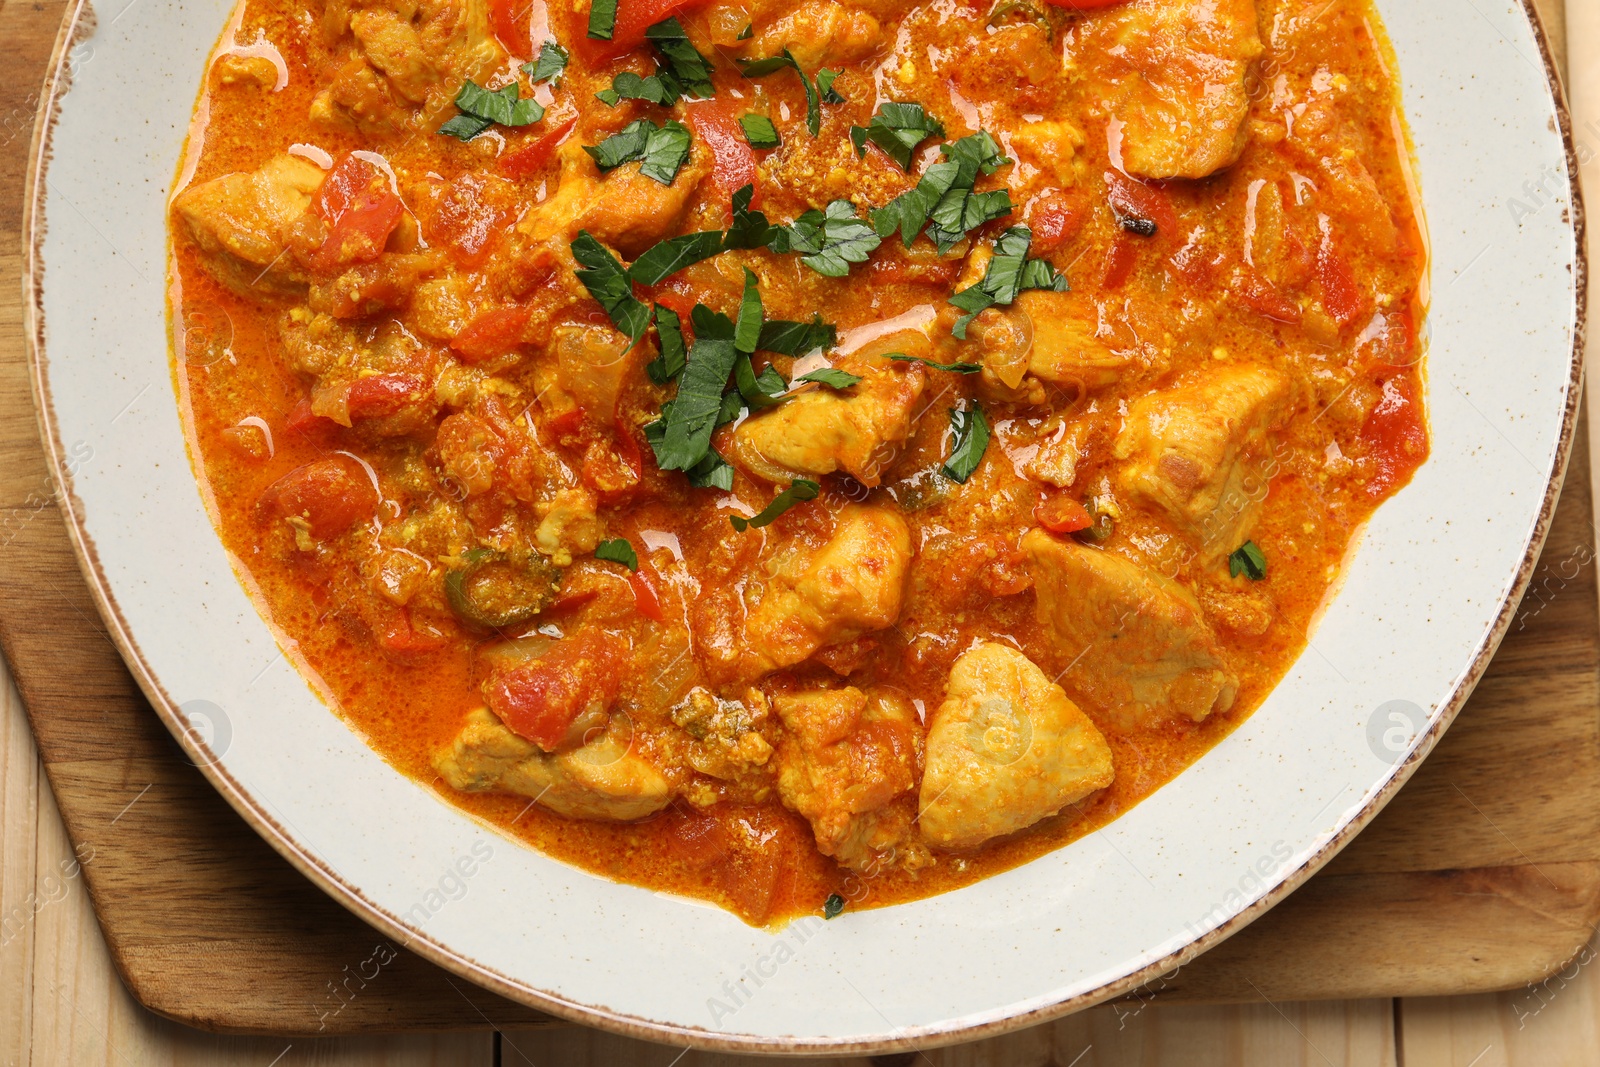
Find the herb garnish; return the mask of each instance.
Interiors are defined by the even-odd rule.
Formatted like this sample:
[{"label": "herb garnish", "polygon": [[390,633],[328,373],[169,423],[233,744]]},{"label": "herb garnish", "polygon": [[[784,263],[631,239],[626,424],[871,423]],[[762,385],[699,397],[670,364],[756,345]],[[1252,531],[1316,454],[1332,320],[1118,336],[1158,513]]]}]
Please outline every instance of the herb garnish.
[{"label": "herb garnish", "polygon": [[647,428],[647,436],[656,455],[658,466],[664,470],[694,470],[711,453],[710,440],[724,407],[723,391],[738,355],[734,347],[732,325],[727,318],[698,305],[692,316],[696,332],[695,343],[688,349],[685,367],[680,375],[677,395],[669,405],[664,405],[661,420]]},{"label": "herb garnish", "polygon": [[922,105],[915,103],[883,103],[866,126],[851,126],[849,135],[859,157],[864,157],[868,142],[877,146],[903,169],[909,173],[913,154],[917,147],[928,138],[944,136],[945,131],[938,119],[928,115]]},{"label": "herb garnish", "polygon": [[834,325],[824,323],[819,315],[814,315],[810,323],[779,320],[768,321],[763,323],[757,349],[792,356],[798,356],[815,350],[831,348],[837,343],[837,330]]},{"label": "herb garnish", "polygon": [[980,282],[956,293],[948,301],[965,312],[951,330],[956,337],[965,339],[967,326],[977,314],[990,306],[1011,304],[1022,291],[1028,289],[1045,289],[1060,292],[1068,289],[1067,279],[1046,261],[1026,258],[1031,242],[1031,230],[1025,226],[1015,226],[1006,230],[995,242],[993,255]]},{"label": "herb garnish", "polygon": [[861,376],[835,368],[829,367],[817,369],[795,378],[792,384],[802,382],[815,382],[836,390],[848,389],[863,380]]},{"label": "herb garnish", "polygon": [[636,342],[643,336],[651,320],[651,309],[634,295],[628,273],[614,255],[586,230],[580,230],[578,237],[571,242],[571,252],[583,269],[575,271],[578,279],[607,313],[620,331]]},{"label": "herb garnish", "polygon": [[696,232],[662,240],[641,254],[628,270],[633,280],[644,285],[655,285],[681,269],[719,254],[723,249],[723,234],[720,230]]},{"label": "herb garnish", "polygon": [[679,89],[675,84],[669,86],[660,72],[644,77],[632,71],[623,71],[616,75],[610,88],[595,93],[596,98],[610,107],[615,107],[623,99],[636,99],[662,106],[670,106],[677,103],[681,96]]},{"label": "herb garnish", "polygon": [[954,442],[951,454],[941,469],[953,481],[964,484],[980,464],[990,439],[990,428],[980,405],[975,400],[968,410],[950,409],[949,414]]},{"label": "herb garnish", "polygon": [[566,67],[570,54],[555,40],[547,40],[542,45],[536,60],[522,65],[520,69],[529,77],[531,83],[554,82]]},{"label": "herb garnish", "polygon": [[966,236],[967,232],[984,223],[1011,213],[1010,196],[1004,188],[977,194],[972,189],[980,172],[986,176],[1010,162],[989,133],[981,131],[940,147],[945,158],[929,167],[915,187],[900,195],[884,207],[871,212],[874,229],[883,238],[899,230],[905,246],[909,247],[926,224],[929,237],[943,254]]},{"label": "herb garnish", "polygon": [[966,362],[940,363],[925,357],[915,356],[899,353],[887,353],[886,358],[895,361],[913,363],[919,363],[934,369],[961,374],[972,374],[980,372],[982,368],[980,364]]},{"label": "herb garnish", "polygon": [[817,482],[806,479],[796,479],[756,515],[748,519],[738,516],[730,516],[730,520],[736,530],[742,532],[752,527],[758,528],[767,526],[798,503],[815,499],[819,495],[820,486]]},{"label": "herb garnish", "polygon": [[584,151],[590,155],[603,172],[629,162],[642,160],[641,173],[665,185],[670,185],[689,156],[691,138],[688,128],[675,120],[669,120],[660,126],[646,119],[639,119],[594,146],[583,146]]},{"label": "herb garnish", "polygon": [[740,61],[742,75],[746,78],[758,78],[785,68],[793,69],[801,81],[807,101],[807,128],[813,136],[819,135],[821,119],[820,106],[824,100],[830,103],[842,103],[844,98],[831,88],[839,72],[823,69],[818,71],[815,82],[808,76],[786,46],[778,55],[756,60]]},{"label": "herb garnish", "polygon": [[853,203],[840,199],[829,203],[824,211],[808,210],[783,229],[771,245],[774,251],[800,253],[805,264],[820,274],[830,277],[843,277],[847,275],[851,264],[863,262],[881,242],[881,238],[868,223],[858,218]]},{"label": "herb garnish", "polygon": [[732,224],[724,236],[723,244],[724,250],[759,248],[771,245],[779,229],[771,225],[763,212],[751,208],[754,192],[754,184],[747,184],[735,191],[731,199]]},{"label": "herb garnish", "polygon": [[647,374],[656,384],[664,385],[679,375],[686,365],[686,348],[678,313],[664,306],[656,305],[654,314],[660,345],[660,354],[646,365]]},{"label": "herb garnish", "polygon": [[639,565],[636,551],[626,538],[615,538],[601,542],[594,551],[594,558],[620,563],[631,572],[637,572]]},{"label": "herb garnish", "polygon": [[846,903],[845,899],[837,892],[827,897],[823,905],[823,915],[825,919],[831,919],[838,916],[844,910]]},{"label": "herb garnish", "polygon": [[652,25],[646,30],[645,35],[664,61],[665,67],[657,72],[662,79],[674,81],[681,94],[698,99],[707,99],[715,96],[711,78],[711,61],[693,46],[680,22],[674,16]]},{"label": "herb garnish", "polygon": [[468,79],[463,84],[454,101],[461,113],[441,125],[437,132],[463,141],[470,140],[496,124],[512,127],[526,126],[540,120],[544,114],[544,107],[532,98],[520,98],[518,85],[514,82],[493,91],[485,89]]},{"label": "herb garnish", "polygon": [[611,40],[614,33],[618,0],[591,0],[591,9],[587,31],[588,39]]},{"label": "herb garnish", "polygon": [[770,118],[754,113],[748,113],[740,117],[739,121],[748,142],[755,149],[774,149],[781,143],[779,135]]},{"label": "herb garnish", "polygon": [[1229,572],[1231,577],[1238,578],[1242,573],[1254,581],[1260,581],[1266,577],[1267,561],[1263,553],[1253,540],[1248,540],[1229,556]]}]

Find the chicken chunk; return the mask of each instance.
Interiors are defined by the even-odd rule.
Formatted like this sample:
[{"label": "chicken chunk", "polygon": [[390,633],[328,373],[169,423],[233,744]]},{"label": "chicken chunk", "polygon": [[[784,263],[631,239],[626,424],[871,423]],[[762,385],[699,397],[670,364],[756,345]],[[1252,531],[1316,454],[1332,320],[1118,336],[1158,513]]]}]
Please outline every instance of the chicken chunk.
[{"label": "chicken chunk", "polygon": [[1037,619],[1060,656],[1072,664],[1061,680],[1083,694],[1098,708],[1128,725],[1150,725],[1178,716],[1197,721],[1230,708],[1237,693],[1239,683],[1223,662],[1218,642],[1202,615],[1198,601],[1186,588],[1113,553],[1062,540],[1035,528],[1024,535],[1021,544],[1035,586]]},{"label": "chicken chunk", "polygon": [[920,365],[893,361],[881,356],[851,355],[837,360],[837,368],[860,376],[864,380],[844,391],[819,386],[744,421],[735,433],[730,459],[751,474],[772,483],[787,483],[800,476],[818,477],[841,470],[867,486],[876,486],[910,432],[927,376]]},{"label": "chicken chunk", "polygon": [[746,621],[746,660],[749,667],[760,673],[800,663],[818,650],[891,625],[898,619],[912,555],[909,526],[896,511],[871,506],[849,505],[840,511],[832,537],[812,554],[791,551],[779,560],[780,571]]},{"label": "chicken chunk", "polygon": [[471,712],[457,737],[435,756],[435,769],[453,789],[471,792],[502,792],[529,797],[550,810],[567,817],[613,821],[634,821],[663,809],[671,798],[668,782],[653,766],[631,751],[626,739],[609,732],[583,746],[557,755],[547,754],[503,725],[486,707]]},{"label": "chicken chunk", "polygon": [[1039,435],[1040,441],[1037,452],[1024,463],[1024,470],[1030,477],[1058,488],[1069,488],[1076,482],[1078,465],[1084,459],[1087,452],[1090,427],[1086,422],[1070,421],[1057,416],[1046,422]]},{"label": "chicken chunk", "polygon": [[1137,0],[1098,16],[1083,37],[1081,47],[1094,48],[1113,60],[1100,66],[1108,73],[1104,91],[1120,128],[1122,166],[1130,174],[1151,179],[1203,178],[1237,161],[1246,142],[1249,99],[1245,81],[1251,63],[1263,52],[1254,0]]},{"label": "chicken chunk", "polygon": [[1111,784],[1113,777],[1112,754],[1102,735],[1085,714],[1027,657],[1007,645],[986,641],[962,655],[951,670],[946,698],[931,718],[927,739],[926,768],[921,784],[919,825],[926,840],[937,848],[966,849],[1022,829]]},{"label": "chicken chunk", "polygon": [[551,503],[542,509],[542,518],[535,534],[535,541],[539,551],[549,557],[557,567],[570,566],[574,556],[593,552],[601,538],[601,525],[597,515],[598,499],[595,493],[586,488],[559,489]]},{"label": "chicken chunk", "polygon": [[883,36],[881,24],[871,15],[847,8],[830,0],[808,0],[765,27],[746,44],[743,53],[752,59],[775,55],[787,47],[801,65],[808,70],[824,66],[838,67],[855,63],[870,56],[879,46]]},{"label": "chicken chunk", "polygon": [[1036,377],[1056,385],[1087,389],[1100,388],[1116,382],[1124,370],[1132,364],[1134,357],[1130,351],[1110,349],[1101,337],[1097,309],[1077,294],[1034,290],[1020,294],[1016,303],[1031,319],[1033,342],[1027,370]]},{"label": "chicken chunk", "polygon": [[1269,433],[1289,416],[1289,382],[1274,369],[1257,365],[1221,365],[1191,385],[1143,395],[1133,402],[1113,448],[1116,459],[1127,461],[1118,478],[1130,497],[1150,502],[1167,514],[1200,548],[1202,565],[1213,566],[1241,545],[1259,516],[1267,494]]},{"label": "chicken chunk", "polygon": [[779,695],[772,703],[785,729],[777,751],[778,791],[784,805],[810,821],[819,850],[850,869],[874,871],[900,862],[915,816],[912,800],[920,758],[913,711],[904,697],[880,691],[865,692],[855,688]]},{"label": "chicken chunk", "polygon": [[305,280],[293,258],[286,253],[289,227],[308,210],[313,196],[323,181],[324,171],[308,161],[286,154],[275,156],[257,170],[227,174],[186,188],[173,199],[172,212],[195,244],[208,271],[231,290],[250,299],[266,295],[293,295],[305,289]]},{"label": "chicken chunk", "polygon": [[602,175],[592,159],[583,151],[580,139],[574,139],[560,148],[561,178],[555,195],[529,212],[518,228],[535,242],[556,239],[567,242],[583,229],[630,260],[675,231],[699,183],[712,169],[711,151],[696,138],[689,158],[669,186],[641,173],[641,163],[628,163]]}]

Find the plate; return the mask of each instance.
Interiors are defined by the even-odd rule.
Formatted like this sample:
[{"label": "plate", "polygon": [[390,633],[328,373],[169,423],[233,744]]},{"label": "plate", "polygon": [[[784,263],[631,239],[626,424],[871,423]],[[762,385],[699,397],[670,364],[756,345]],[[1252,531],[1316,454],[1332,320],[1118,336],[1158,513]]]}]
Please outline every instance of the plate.
[{"label": "plate", "polygon": [[[329,709],[286,657],[215,536],[185,448],[168,360],[166,202],[205,61],[232,12],[227,0],[139,0],[95,18],[85,3],[70,16],[47,92],[30,184],[27,250],[32,371],[39,418],[77,553],[112,636],[158,713],[231,804],[300,870],[359,916],[420,954],[499,993],[580,1022],[650,1039],[747,1052],[896,1050],[982,1037],[1089,1006],[1155,979],[1247,924],[1311,875],[1377,813],[1431,748],[1472,689],[1513,615],[1553,513],[1578,410],[1585,264],[1575,161],[1546,46],[1529,9],[1461,0],[1380,3],[1398,59],[1433,249],[1428,386],[1433,456],[1369,524],[1304,654],[1255,715],[1187,771],[1108,827],[1024,866],[938,898],[758,931],[714,907],[602,880],[507,840],[393,770]],[[227,331],[227,322],[173,323],[174,330]]]}]

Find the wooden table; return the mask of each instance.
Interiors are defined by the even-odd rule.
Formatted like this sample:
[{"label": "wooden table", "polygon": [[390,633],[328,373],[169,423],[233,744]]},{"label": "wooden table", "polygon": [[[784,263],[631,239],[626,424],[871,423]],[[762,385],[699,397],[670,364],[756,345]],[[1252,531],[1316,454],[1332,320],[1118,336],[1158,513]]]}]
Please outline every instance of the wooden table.
[{"label": "wooden table", "polygon": [[[0,1065],[256,1064],[271,1067],[308,1062],[360,1065],[447,1064],[465,1067],[529,1064],[731,1065],[758,1062],[643,1044],[584,1030],[318,1041],[226,1038],[194,1032],[152,1016],[134,1003],[116,979],[81,882],[72,876],[72,854],[8,674],[0,665],[0,1045]],[[1476,1067],[1590,1064],[1600,1059],[1600,968],[1588,966],[1600,953],[1600,937],[1570,968],[1535,988],[1488,996],[1211,1007],[1112,1005],[998,1041],[911,1057],[884,1057],[875,1062],[984,1063],[1078,1067],[1113,1064],[1253,1065],[1330,1064]],[[1565,19],[1572,38],[1572,94],[1579,139],[1600,151],[1600,2],[1575,0]],[[7,248],[0,259],[0,278],[15,279],[14,254]],[[1540,5],[1554,10],[1553,37],[1563,31],[1558,2]],[[0,300],[17,300],[15,285],[0,286]],[[15,124],[0,115],[0,143]]]}]

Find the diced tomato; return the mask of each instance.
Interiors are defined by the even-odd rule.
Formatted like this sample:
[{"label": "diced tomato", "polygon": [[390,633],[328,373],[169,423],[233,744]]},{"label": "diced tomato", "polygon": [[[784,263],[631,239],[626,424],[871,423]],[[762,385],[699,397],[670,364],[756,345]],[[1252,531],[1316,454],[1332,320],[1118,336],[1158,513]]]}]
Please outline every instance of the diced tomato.
[{"label": "diced tomato", "polygon": [[558,438],[569,436],[577,433],[583,426],[586,416],[584,409],[580,407],[575,407],[551,419],[548,424],[551,431]]},{"label": "diced tomato", "polygon": [[374,634],[380,646],[387,652],[402,655],[417,655],[436,651],[448,644],[448,635],[432,627],[418,628],[409,610],[405,608],[395,608],[384,612],[374,630]]},{"label": "diced tomato", "polygon": [[623,638],[592,628],[558,641],[543,656],[526,663],[491,673],[484,687],[487,704],[509,729],[549,752],[563,742],[576,718],[591,707],[608,708],[618,697],[630,650]]},{"label": "diced tomato", "polygon": [[645,31],[651,26],[681,12],[704,6],[709,0],[618,0],[612,38],[608,41],[591,39],[586,36],[588,13],[588,4],[581,5],[580,22],[585,34],[578,38],[577,49],[583,57],[592,61],[615,58],[643,44],[645,40]]},{"label": "diced tomato", "polygon": [[350,386],[346,399],[347,409],[351,420],[381,417],[396,413],[409,403],[421,398],[428,389],[428,379],[418,374],[378,374],[356,379]]},{"label": "diced tomato", "polygon": [[637,477],[642,480],[644,472],[643,455],[635,431],[619,417],[614,422],[613,430],[617,453],[632,470]]},{"label": "diced tomato", "polygon": [[423,232],[428,240],[449,248],[462,265],[472,268],[480,265],[514,214],[514,208],[505,198],[511,187],[473,174],[464,174],[449,182],[429,182],[421,184],[427,194],[418,198],[417,209]]},{"label": "diced tomato", "polygon": [[1325,310],[1344,329],[1356,323],[1364,323],[1371,317],[1374,305],[1372,301],[1359,287],[1348,261],[1339,250],[1330,231],[1324,228],[1317,256],[1316,273],[1322,292],[1322,302]]},{"label": "diced tomato", "polygon": [[335,424],[330,420],[314,411],[310,398],[302,398],[293,406],[285,417],[284,428],[286,432],[296,434],[307,434],[331,429]]},{"label": "diced tomato", "polygon": [[1044,0],[1049,5],[1080,11],[1097,10],[1117,6],[1129,0]]},{"label": "diced tomato", "polygon": [[1168,235],[1177,236],[1178,220],[1169,195],[1163,189],[1137,181],[1116,171],[1107,171],[1104,176],[1108,189],[1108,201],[1119,218],[1134,217],[1146,219],[1157,224],[1156,236]]},{"label": "diced tomato", "polygon": [[1079,233],[1088,217],[1086,206],[1080,198],[1066,192],[1054,191],[1039,196],[1030,206],[1028,221],[1033,233],[1032,250],[1035,255],[1047,256],[1063,247]]},{"label": "diced tomato", "polygon": [[404,205],[390,188],[386,177],[370,162],[348,153],[325,177],[313,200],[313,207],[329,228],[323,243],[311,258],[313,269],[327,271],[355,262],[366,262],[376,259],[401,220]]},{"label": "diced tomato", "polygon": [[635,605],[640,615],[652,621],[661,622],[666,619],[657,593],[642,562],[639,570],[630,573],[629,579],[635,599]]},{"label": "diced tomato", "polygon": [[501,173],[510,179],[523,180],[539,176],[554,159],[556,151],[572,132],[577,124],[577,116],[573,115],[565,121],[499,157],[498,166]]},{"label": "diced tomato", "polygon": [[1070,533],[1086,529],[1093,525],[1093,518],[1083,504],[1066,493],[1056,493],[1049,496],[1035,508],[1034,517],[1045,528],[1056,533]]},{"label": "diced tomato", "polygon": [[1131,273],[1137,257],[1136,241],[1142,239],[1131,237],[1124,233],[1119,233],[1114,239],[1107,251],[1103,275],[1103,287],[1108,290],[1118,289],[1124,284]]},{"label": "diced tomato", "polygon": [[1396,376],[1382,382],[1383,394],[1366,419],[1358,435],[1373,462],[1374,470],[1366,485],[1368,496],[1381,498],[1410,479],[1415,470],[1427,457],[1429,451],[1425,421],[1415,382],[1410,377]]},{"label": "diced tomato", "polygon": [[668,857],[697,871],[702,871],[726,862],[733,847],[730,837],[720,818],[714,815],[685,810],[672,809],[668,813],[668,829],[661,842]]},{"label": "diced tomato", "polygon": [[[710,100],[693,102],[686,105],[687,117],[696,137],[707,144],[713,155],[713,169],[710,180],[719,201],[727,205],[733,194],[745,185],[754,185],[756,181],[756,163],[754,151],[744,136],[738,119],[745,109],[745,102],[720,97]],[[760,202],[760,188],[754,188],[753,205]],[[731,220],[731,207],[724,217]]]},{"label": "diced tomato", "polygon": [[1235,291],[1242,302],[1256,312],[1275,321],[1291,324],[1298,324],[1303,317],[1300,306],[1286,294],[1273,285],[1248,265],[1241,265]]},{"label": "diced tomato", "polygon": [[[533,41],[530,23],[534,21],[544,24],[547,19],[545,0],[491,0],[489,7],[489,16],[492,29],[502,46],[514,56],[531,56],[541,42]],[[537,21],[532,17],[534,8],[540,9]]]},{"label": "diced tomato", "polygon": [[522,343],[524,333],[532,314],[532,309],[524,306],[513,306],[485,311],[478,315],[450,341],[450,347],[464,360],[470,363],[482,362],[509,353]]},{"label": "diced tomato", "polygon": [[306,521],[313,537],[322,540],[338,535],[354,524],[369,518],[377,511],[379,497],[370,480],[354,462],[339,456],[313,462],[293,470],[269,486],[258,501],[258,507],[266,514],[275,518],[300,517]]}]

